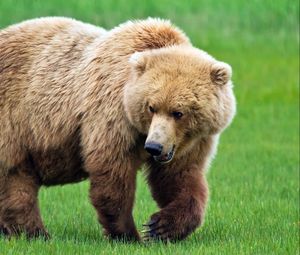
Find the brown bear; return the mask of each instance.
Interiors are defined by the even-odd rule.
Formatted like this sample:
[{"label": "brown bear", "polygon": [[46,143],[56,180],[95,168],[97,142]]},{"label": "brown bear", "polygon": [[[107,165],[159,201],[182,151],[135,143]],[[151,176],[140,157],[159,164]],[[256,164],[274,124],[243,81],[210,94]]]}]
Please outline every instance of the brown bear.
[{"label": "brown bear", "polygon": [[34,19],[0,30],[0,232],[9,236],[24,233],[29,237],[48,236],[41,219],[37,199],[39,187],[76,182],[89,178],[90,182],[90,197],[107,236],[118,239],[140,240],[132,215],[136,185],[137,172],[143,164],[153,197],[160,208],[159,212],[153,214],[146,225],[145,240],[180,240],[192,233],[203,221],[208,194],[205,172],[216,150],[219,134],[230,124],[235,112],[235,100],[232,89],[230,65],[218,61],[203,51],[193,47],[186,35],[167,21],[156,19],[149,19],[125,23],[109,31],[71,19],[57,17]]}]

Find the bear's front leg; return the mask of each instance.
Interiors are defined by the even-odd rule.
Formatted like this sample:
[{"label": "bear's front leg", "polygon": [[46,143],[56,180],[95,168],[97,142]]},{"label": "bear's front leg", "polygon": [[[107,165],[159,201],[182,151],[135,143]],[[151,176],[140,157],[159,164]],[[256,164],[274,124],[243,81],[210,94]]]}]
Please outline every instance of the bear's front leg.
[{"label": "bear's front leg", "polygon": [[133,205],[134,201],[136,176],[136,169],[132,168],[130,163],[125,161],[121,162],[108,163],[103,169],[90,174],[91,187],[90,188],[90,196],[93,204],[97,211],[99,220],[103,227],[107,236],[113,239],[117,239],[129,241],[138,241],[140,238],[135,226],[132,214]]},{"label": "bear's front leg", "polygon": [[144,225],[148,228],[143,232],[145,233],[144,240],[147,241],[155,239],[159,240],[168,241],[182,240],[195,230],[203,221],[208,194],[208,189],[206,180],[201,168],[195,165],[184,169],[178,169],[175,162],[174,164],[169,166],[157,165],[151,169],[148,178],[153,197],[157,202],[161,210],[151,216],[150,221]]}]

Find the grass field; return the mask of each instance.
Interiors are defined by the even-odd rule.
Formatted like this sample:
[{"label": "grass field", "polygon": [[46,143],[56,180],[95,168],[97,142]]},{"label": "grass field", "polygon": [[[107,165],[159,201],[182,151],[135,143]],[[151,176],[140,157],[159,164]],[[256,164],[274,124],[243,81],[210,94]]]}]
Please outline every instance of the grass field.
[{"label": "grass field", "polygon": [[[95,212],[88,200],[88,183],[44,189],[40,191],[40,204],[44,222],[53,238],[48,242],[37,240],[29,242],[23,239],[0,240],[0,254],[299,254],[299,86],[299,5],[298,1],[283,0],[245,1],[233,0],[207,1],[203,0],[175,1],[160,0],[154,1],[135,1],[125,0],[115,1],[55,0],[51,1],[17,0],[2,0],[0,4],[0,28],[29,18],[54,15],[69,16],[99,25],[109,29],[126,20],[154,16],[170,19],[185,31],[196,46],[205,50],[214,56],[231,64],[234,72],[235,91],[238,102],[238,113],[232,126],[223,134],[217,156],[210,170],[208,177],[211,193],[205,224],[185,241],[173,244],[154,243],[147,245],[111,242],[104,238],[98,225]],[[139,176],[134,216],[139,228],[157,208],[150,195],[142,176]]]}]

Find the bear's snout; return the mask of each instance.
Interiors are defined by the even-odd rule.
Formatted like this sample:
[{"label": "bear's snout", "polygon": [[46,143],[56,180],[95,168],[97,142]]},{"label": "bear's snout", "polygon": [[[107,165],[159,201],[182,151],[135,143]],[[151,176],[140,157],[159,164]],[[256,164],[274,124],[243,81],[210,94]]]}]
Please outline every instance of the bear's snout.
[{"label": "bear's snout", "polygon": [[157,156],[161,155],[161,154],[163,150],[163,146],[161,144],[153,142],[147,142],[144,147],[145,150],[153,156]]},{"label": "bear's snout", "polygon": [[169,117],[162,114],[155,114],[152,118],[151,124],[149,128],[148,135],[145,143],[144,148],[147,152],[153,156],[154,160],[161,163],[165,163],[170,162],[173,158],[175,150],[175,145],[176,143],[175,136],[176,138],[175,125],[174,121],[170,121]]}]

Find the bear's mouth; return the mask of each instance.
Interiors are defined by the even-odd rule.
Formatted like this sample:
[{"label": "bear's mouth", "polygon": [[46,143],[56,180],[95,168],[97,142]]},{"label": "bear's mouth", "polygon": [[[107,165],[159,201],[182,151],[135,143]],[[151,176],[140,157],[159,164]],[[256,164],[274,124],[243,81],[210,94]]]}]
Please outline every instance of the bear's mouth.
[{"label": "bear's mouth", "polygon": [[164,163],[162,164],[168,163],[172,160],[174,155],[175,149],[175,145],[173,145],[172,149],[166,154],[158,156],[153,156],[154,160],[160,163]]}]

